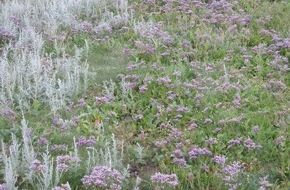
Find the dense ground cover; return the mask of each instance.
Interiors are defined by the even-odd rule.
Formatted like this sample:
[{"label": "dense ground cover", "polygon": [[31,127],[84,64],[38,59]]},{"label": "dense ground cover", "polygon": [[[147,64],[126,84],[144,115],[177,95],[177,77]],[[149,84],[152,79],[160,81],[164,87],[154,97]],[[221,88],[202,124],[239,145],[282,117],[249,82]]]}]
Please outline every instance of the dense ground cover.
[{"label": "dense ground cover", "polygon": [[289,64],[290,56],[290,1],[242,0],[238,1],[148,0],[65,0],[60,2],[56,0],[4,1],[0,9],[0,136],[2,146],[0,160],[0,189],[11,190],[18,189],[57,190],[80,189],[181,189],[288,189],[290,182],[289,166],[290,84]]}]

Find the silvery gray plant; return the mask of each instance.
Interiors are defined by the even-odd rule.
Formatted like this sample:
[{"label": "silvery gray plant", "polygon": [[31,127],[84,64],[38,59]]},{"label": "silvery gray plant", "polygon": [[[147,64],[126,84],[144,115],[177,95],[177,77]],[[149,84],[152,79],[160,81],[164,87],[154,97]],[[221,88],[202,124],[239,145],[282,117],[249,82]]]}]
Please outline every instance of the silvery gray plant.
[{"label": "silvery gray plant", "polygon": [[[70,28],[81,29],[82,23],[78,18],[84,15],[88,18],[97,15],[98,23],[93,30],[98,33],[102,30],[104,25],[110,28],[128,23],[133,14],[128,12],[128,0],[84,0],[80,1],[68,0],[61,1],[53,0],[36,0],[26,1],[16,0],[2,3],[0,10],[0,39],[4,39],[4,46],[0,52],[0,106],[9,102],[23,110],[29,109],[32,102],[38,102],[47,103],[50,107],[53,113],[65,105],[68,100],[82,90],[86,90],[89,76],[88,73],[89,68],[87,63],[81,61],[81,57],[89,52],[89,46],[87,42],[84,48],[79,48],[75,47],[75,55],[68,58],[62,44],[58,43],[56,39],[63,41],[67,34],[64,31],[64,36],[60,36],[59,31],[61,27]],[[52,41],[57,57],[53,57],[44,53],[44,48],[46,41]],[[118,11],[115,13],[111,12],[108,7],[113,7]]]},{"label": "silvery gray plant", "polygon": [[32,167],[33,163],[37,160],[37,154],[32,144],[31,130],[28,128],[27,123],[24,116],[21,123],[22,133],[22,138],[20,142],[19,142],[14,134],[12,134],[12,140],[9,146],[2,142],[2,149],[1,154],[2,160],[4,167],[3,171],[5,184],[6,184],[6,189],[10,190],[14,190],[18,189],[17,187],[18,177],[22,177],[23,182],[27,182],[37,189],[42,190],[46,190],[55,186],[58,184],[62,173],[57,168],[54,163],[54,160],[51,156],[47,147],[46,152],[41,153],[41,161],[38,165],[37,164],[38,168]]},{"label": "silvery gray plant", "polygon": [[111,168],[116,168],[120,170],[124,170],[126,168],[123,164],[123,151],[124,147],[123,146],[123,142],[119,142],[121,143],[120,148],[122,150],[118,150],[117,146],[117,142],[113,134],[110,142],[106,140],[105,141],[105,145],[102,149],[97,149],[93,147],[88,147],[87,150],[87,154],[88,156],[86,161],[87,163],[87,171],[88,173],[92,167],[97,166],[107,166]]},{"label": "silvery gray plant", "polygon": [[[16,135],[12,135],[12,141],[11,146],[10,146],[7,151],[7,146],[6,148],[3,142],[2,143],[2,154],[1,156],[4,167],[3,171],[2,171],[4,175],[5,185],[6,189],[13,190],[17,190],[18,188],[16,187],[17,177],[17,172],[15,171],[18,171],[20,166],[20,145],[19,145],[15,136]],[[10,156],[8,156],[6,152],[10,152]]]},{"label": "silvery gray plant", "polygon": [[[33,187],[40,190],[44,190],[49,189],[58,185],[63,172],[57,165],[49,150],[48,145],[45,151],[41,152],[36,151],[32,144],[32,132],[24,116],[21,123],[22,133],[22,137],[20,141],[13,133],[12,136],[10,145],[4,144],[2,141],[1,161],[3,165],[3,170],[0,172],[3,173],[5,184],[7,189],[10,190],[18,189],[16,185],[23,183],[23,182],[28,183]],[[74,138],[74,148],[72,152],[70,152],[70,157],[76,161],[70,166],[73,171],[77,172],[80,166],[80,162],[86,163],[86,169],[88,174],[92,168],[96,166],[107,166],[111,168],[116,168],[121,172],[123,177],[125,178],[129,176],[128,170],[129,166],[124,166],[123,161],[123,148],[124,150],[123,142],[117,142],[113,134],[110,140],[107,140],[102,134],[102,137],[97,138],[97,142],[105,144],[101,148],[89,147],[87,150],[87,158],[83,160],[79,157],[77,144]],[[100,133],[102,133],[103,128],[102,124],[99,124]],[[22,179],[22,181],[18,180]]]}]

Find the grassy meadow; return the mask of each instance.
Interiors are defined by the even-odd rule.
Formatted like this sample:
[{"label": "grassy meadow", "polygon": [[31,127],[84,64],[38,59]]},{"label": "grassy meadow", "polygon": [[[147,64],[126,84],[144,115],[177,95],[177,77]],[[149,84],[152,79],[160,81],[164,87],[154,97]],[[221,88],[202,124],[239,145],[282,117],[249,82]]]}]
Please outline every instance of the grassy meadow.
[{"label": "grassy meadow", "polygon": [[290,144],[289,137],[290,113],[290,0],[105,0],[5,0],[0,3],[0,190],[159,190],[164,189],[197,190],[288,190],[290,186]]}]

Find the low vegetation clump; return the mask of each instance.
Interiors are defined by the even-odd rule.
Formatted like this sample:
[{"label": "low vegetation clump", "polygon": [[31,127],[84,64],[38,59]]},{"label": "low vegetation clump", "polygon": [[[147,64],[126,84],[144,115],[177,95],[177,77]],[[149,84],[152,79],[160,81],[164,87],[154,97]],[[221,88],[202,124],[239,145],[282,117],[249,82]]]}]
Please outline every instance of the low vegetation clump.
[{"label": "low vegetation clump", "polygon": [[0,190],[15,190],[19,189],[44,190],[96,189],[109,190],[130,189],[134,190],[189,189],[286,189],[290,187],[289,161],[290,91],[290,5],[289,1],[247,0],[178,1],[170,0],[60,0],[11,1],[1,2],[0,18]]}]

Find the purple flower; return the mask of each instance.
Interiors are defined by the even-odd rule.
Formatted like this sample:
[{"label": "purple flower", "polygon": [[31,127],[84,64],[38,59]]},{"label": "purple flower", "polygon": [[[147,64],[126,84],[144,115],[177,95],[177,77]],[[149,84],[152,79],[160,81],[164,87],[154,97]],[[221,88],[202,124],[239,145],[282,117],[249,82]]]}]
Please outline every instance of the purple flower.
[{"label": "purple flower", "polygon": [[181,114],[177,114],[176,116],[175,114],[173,121],[176,121],[180,120],[183,116]]},{"label": "purple flower", "polygon": [[176,144],[176,148],[179,149],[183,147],[185,145],[181,142]]},{"label": "purple flower", "polygon": [[212,160],[213,162],[219,165],[222,165],[222,167],[225,163],[227,158],[223,155],[221,156],[214,156],[214,158]]},{"label": "purple flower", "polygon": [[283,82],[279,80],[272,79],[270,80],[269,80],[267,84],[264,85],[264,87],[273,92],[285,91],[287,88],[284,82]]},{"label": "purple flower", "polygon": [[92,30],[93,29],[93,25],[89,22],[85,21],[81,23],[81,27],[83,32],[88,32]]},{"label": "purple flower", "polygon": [[237,94],[237,96],[236,94],[232,103],[235,105],[233,106],[237,106],[240,105],[241,99],[240,95]]},{"label": "purple flower", "polygon": [[57,165],[57,169],[62,172],[67,172],[69,168],[69,165],[68,165],[64,163],[60,163]]},{"label": "purple flower", "polygon": [[195,122],[193,122],[189,125],[188,130],[190,131],[195,129],[199,127],[198,126]]},{"label": "purple flower", "polygon": [[137,64],[132,64],[128,66],[127,69],[129,71],[131,71],[136,69],[140,66]]},{"label": "purple flower", "polygon": [[273,33],[271,31],[264,29],[262,29],[261,32],[262,35],[269,36],[269,37],[273,36]]},{"label": "purple flower", "polygon": [[199,156],[205,155],[210,156],[212,155],[212,152],[205,148],[201,148],[193,147],[188,153],[190,157],[191,160],[195,159]]},{"label": "purple flower", "polygon": [[163,57],[166,57],[170,55],[170,53],[168,52],[165,52],[161,53],[162,58]]},{"label": "purple flower", "polygon": [[183,152],[179,149],[176,149],[174,152],[174,156],[178,158],[183,158],[184,156]]},{"label": "purple flower", "polygon": [[220,132],[222,129],[223,128],[218,127],[214,129],[213,132],[216,133]]},{"label": "purple flower", "polygon": [[87,140],[85,137],[81,136],[80,138],[76,140],[76,144],[78,147],[82,147],[84,146],[89,147],[93,146],[96,142],[96,140],[94,136],[90,136]]},{"label": "purple flower", "polygon": [[37,172],[41,172],[43,170],[43,166],[39,160],[37,159],[35,159],[35,160],[31,162],[29,169],[30,169]]},{"label": "purple flower", "polygon": [[32,129],[31,128],[27,128],[25,131],[25,136],[30,139],[31,139],[32,135]]},{"label": "purple flower", "polygon": [[110,33],[112,32],[112,28],[110,24],[105,22],[103,22],[101,23],[93,29],[96,34],[101,34],[99,33],[106,32]]},{"label": "purple flower", "polygon": [[209,170],[209,166],[205,164],[204,165],[203,163],[202,168],[204,171],[208,171]]},{"label": "purple flower", "polygon": [[67,112],[71,112],[72,110],[72,108],[68,106],[66,106],[65,109]]},{"label": "purple flower", "polygon": [[166,146],[168,143],[168,141],[156,141],[155,144],[156,147],[160,148]]},{"label": "purple flower", "polygon": [[67,172],[69,168],[69,165],[68,165],[71,160],[71,157],[68,155],[59,155],[61,156],[57,156],[56,160],[57,164],[57,169],[62,172]]},{"label": "purple flower", "polygon": [[253,133],[257,134],[258,133],[260,129],[258,125],[255,126],[254,125],[252,129]]},{"label": "purple flower", "polygon": [[57,125],[59,121],[59,117],[57,116],[55,116],[52,121],[54,125]]},{"label": "purple flower", "polygon": [[175,76],[180,77],[182,75],[181,71],[174,71],[172,75]]},{"label": "purple flower", "polygon": [[159,172],[151,176],[151,182],[155,184],[156,184],[159,189],[166,189],[166,187],[176,187],[178,184],[178,179],[176,174],[163,174]]},{"label": "purple flower", "polygon": [[80,118],[77,116],[73,116],[72,118],[71,116],[71,121],[75,123],[79,122]]},{"label": "purple flower", "polygon": [[245,140],[244,141],[244,145],[248,150],[252,150],[260,148],[262,148],[262,146],[260,145],[256,145],[250,137],[249,137]]},{"label": "purple flower", "polygon": [[182,47],[183,46],[187,48],[191,47],[190,46],[190,42],[188,40],[184,40],[182,43]]},{"label": "purple flower", "polygon": [[204,120],[204,124],[211,124],[213,121],[210,119],[208,118]]},{"label": "purple flower", "polygon": [[67,150],[68,149],[68,145],[62,144],[58,144],[60,145],[55,145],[51,147],[51,151],[56,151],[63,150]]},{"label": "purple flower", "polygon": [[151,83],[152,79],[153,81],[153,77],[152,76],[148,76],[143,79],[144,84],[148,84]]},{"label": "purple flower", "polygon": [[183,167],[186,167],[187,166],[187,162],[186,162],[185,158],[181,157],[183,158],[179,158],[175,157],[173,159],[173,163],[180,165]]},{"label": "purple flower", "polygon": [[165,43],[168,44],[172,43],[172,37],[166,32],[162,30],[162,23],[157,23],[153,24],[152,23],[148,24],[140,24],[136,26],[137,31],[140,36],[146,38],[150,40],[154,39],[159,38]]},{"label": "purple flower", "polygon": [[124,82],[122,85],[123,89],[135,89],[137,87],[138,83],[136,82]]},{"label": "purple flower", "polygon": [[171,79],[168,77],[159,77],[161,78],[157,78],[156,81],[157,82],[160,84],[167,84],[171,83]]},{"label": "purple flower", "polygon": [[142,52],[140,53],[145,54],[153,54],[155,53],[155,49],[152,45],[143,43],[144,42],[139,41],[135,41],[135,46],[142,50]]},{"label": "purple flower", "polygon": [[3,40],[7,41],[16,39],[16,35],[9,30],[6,29],[2,27],[0,27],[0,36]]},{"label": "purple flower", "polygon": [[171,113],[173,110],[174,109],[170,106],[166,108],[166,112],[169,113]]},{"label": "purple flower", "polygon": [[106,97],[96,97],[96,103],[99,105],[105,104],[109,102],[110,100]]},{"label": "purple flower", "polygon": [[15,116],[15,114],[11,109],[7,109],[5,110],[1,110],[0,113],[1,117],[2,115],[5,116]]},{"label": "purple flower", "polygon": [[281,145],[282,143],[285,139],[285,137],[284,136],[280,136],[276,138],[275,143],[277,145]]},{"label": "purple flower", "polygon": [[125,49],[121,50],[121,54],[127,56],[128,56],[132,55],[133,51],[132,53],[132,49],[123,48]]},{"label": "purple flower", "polygon": [[175,107],[176,111],[185,113],[189,112],[189,109],[188,108],[177,105]]},{"label": "purple flower", "polygon": [[226,164],[222,170],[223,174],[223,179],[230,188],[231,189],[235,189],[241,184],[239,183],[238,182],[238,176],[243,170],[242,164],[239,162],[234,162],[231,164],[227,165]]},{"label": "purple flower", "polygon": [[106,166],[99,166],[94,168],[90,175],[88,175],[84,176],[81,180],[84,186],[89,187],[89,186],[94,187],[104,187],[107,189],[121,190],[122,176],[120,172],[119,171]]},{"label": "purple flower", "polygon": [[235,24],[233,25],[231,25],[227,30],[228,33],[233,33],[237,32],[237,25]]},{"label": "purple flower", "polygon": [[235,139],[233,139],[229,140],[228,144],[229,144],[228,148],[230,148],[237,145],[240,145],[242,140],[242,137],[239,138]]},{"label": "purple flower", "polygon": [[170,100],[172,100],[177,96],[176,93],[175,93],[172,91],[168,91],[166,94],[169,96],[167,98]]},{"label": "purple flower", "polygon": [[209,138],[207,141],[208,144],[210,145],[214,145],[218,143],[218,140],[215,138]]},{"label": "purple flower", "polygon": [[259,178],[259,186],[260,184],[259,190],[266,190],[268,186],[269,187],[273,185],[271,184],[270,184],[268,180],[267,181],[268,176],[264,176],[266,177]]},{"label": "purple flower", "polygon": [[0,184],[0,190],[7,190],[6,185],[4,184]]},{"label": "purple flower", "polygon": [[77,103],[76,107],[84,107],[86,105],[86,101],[82,98],[81,100],[80,98],[78,105]]},{"label": "purple flower", "polygon": [[48,144],[48,140],[44,137],[40,137],[37,142],[39,143],[37,144],[44,145]]},{"label": "purple flower", "polygon": [[139,87],[139,91],[142,92],[144,92],[148,90],[147,85],[143,85]]},{"label": "purple flower", "polygon": [[11,20],[17,28],[18,29],[24,25],[21,23],[21,17],[19,16],[10,16],[9,20]]},{"label": "purple flower", "polygon": [[176,128],[172,128],[171,132],[168,137],[168,140],[169,142],[180,139],[182,135],[182,132]]},{"label": "purple flower", "polygon": [[242,164],[239,162],[234,162],[231,164],[227,165],[223,168],[223,172],[227,175],[229,175],[228,178],[224,178],[228,180],[225,181],[229,181],[234,177],[239,174],[242,170]]},{"label": "purple flower", "polygon": [[67,130],[68,126],[66,123],[63,123],[60,127],[60,129],[62,132],[66,130]]},{"label": "purple flower", "polygon": [[155,4],[155,0],[147,0],[146,2],[150,4]]}]

